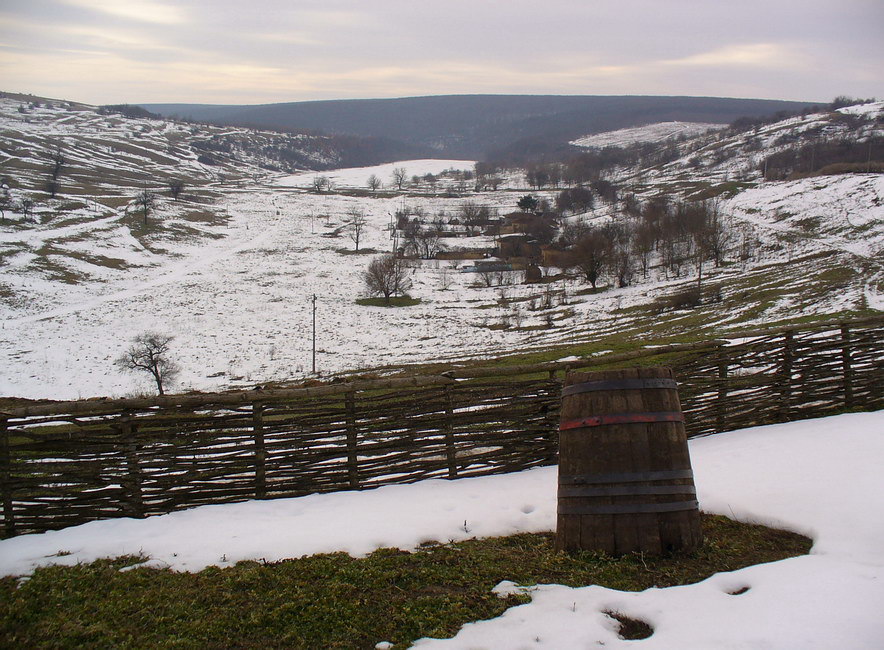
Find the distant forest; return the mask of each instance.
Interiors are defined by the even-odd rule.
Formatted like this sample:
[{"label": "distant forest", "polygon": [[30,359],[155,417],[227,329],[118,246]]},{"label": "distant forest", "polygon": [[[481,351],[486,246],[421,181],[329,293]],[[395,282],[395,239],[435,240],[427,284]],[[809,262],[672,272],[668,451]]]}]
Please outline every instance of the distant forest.
[{"label": "distant forest", "polygon": [[740,118],[761,119],[783,111],[793,113],[813,105],[805,102],[698,97],[464,95],[389,99],[319,101],[246,106],[228,106],[185,104],[141,104],[144,109],[165,116],[210,123],[268,129],[294,133],[325,133],[339,140],[347,164],[365,165],[413,157],[452,158],[487,160],[529,160],[558,159],[571,148],[567,142],[583,135],[671,120],[719,123],[731,123]]}]

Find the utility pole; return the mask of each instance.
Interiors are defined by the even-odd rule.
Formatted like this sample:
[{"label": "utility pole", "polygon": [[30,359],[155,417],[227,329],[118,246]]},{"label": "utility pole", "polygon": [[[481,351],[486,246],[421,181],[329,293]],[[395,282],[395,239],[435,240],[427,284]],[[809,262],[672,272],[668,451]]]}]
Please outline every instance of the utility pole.
[{"label": "utility pole", "polygon": [[312,371],[315,376],[316,373],[316,303],[317,297],[315,293],[312,296]]}]

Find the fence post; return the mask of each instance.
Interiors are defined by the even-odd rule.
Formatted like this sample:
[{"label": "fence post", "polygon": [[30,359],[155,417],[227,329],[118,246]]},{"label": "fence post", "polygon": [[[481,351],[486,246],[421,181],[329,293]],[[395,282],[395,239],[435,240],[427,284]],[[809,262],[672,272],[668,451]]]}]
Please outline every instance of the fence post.
[{"label": "fence post", "polygon": [[266,497],[266,453],[263,426],[263,418],[264,404],[257,402],[253,402],[252,407],[252,414],[254,441],[255,471],[255,495],[257,499],[262,499]]},{"label": "fence post", "polygon": [[143,518],[145,515],[142,490],[142,477],[137,455],[136,429],[131,413],[123,411],[120,418],[120,432],[126,458],[129,488],[129,507],[133,515],[138,518]]},{"label": "fence post", "polygon": [[355,408],[355,393],[351,391],[345,394],[347,457],[348,476],[351,489],[358,489],[359,487],[357,444],[356,413]]},{"label": "fence post", "polygon": [[453,479],[457,478],[456,447],[455,447],[453,431],[453,402],[450,385],[446,385],[443,389],[445,408],[445,434],[446,456],[448,471],[448,478]]},{"label": "fence post", "polygon": [[727,381],[728,375],[728,358],[723,346],[718,347],[718,392],[716,408],[716,431],[719,432],[726,430],[727,425],[728,395],[728,385]]},{"label": "fence post", "polygon": [[850,408],[854,406],[853,383],[853,372],[850,349],[851,349],[852,339],[849,326],[846,323],[841,325],[842,353],[842,364],[844,384],[844,397],[845,407]]},{"label": "fence post", "polygon": [[779,414],[782,421],[789,421],[791,414],[792,378],[794,355],[794,330],[786,330],[784,333],[784,341],[782,365],[780,371],[780,401]]},{"label": "fence post", "polygon": [[559,442],[559,428],[558,426],[559,416],[558,412],[561,399],[561,393],[565,379],[570,370],[570,366],[566,365],[562,371],[562,377],[560,378],[558,368],[551,369],[549,373],[549,379],[552,385],[551,406],[545,413],[547,421],[548,441],[548,450],[547,459],[554,464],[558,462]]},{"label": "fence post", "polygon": [[4,417],[0,417],[0,484],[2,484],[2,489],[4,524],[5,537],[13,537],[16,533],[15,529],[14,512],[12,496],[11,467],[11,457],[9,439],[8,420]]}]

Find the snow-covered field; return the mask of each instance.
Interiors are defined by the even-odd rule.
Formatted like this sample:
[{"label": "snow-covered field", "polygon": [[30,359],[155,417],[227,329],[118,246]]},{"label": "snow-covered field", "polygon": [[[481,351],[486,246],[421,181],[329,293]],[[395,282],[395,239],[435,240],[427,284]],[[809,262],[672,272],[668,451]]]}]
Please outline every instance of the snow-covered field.
[{"label": "snow-covered field", "polygon": [[305,172],[284,177],[276,181],[279,186],[284,187],[311,188],[316,177],[324,177],[333,183],[334,187],[339,189],[348,188],[366,189],[368,177],[375,175],[384,187],[395,187],[393,179],[393,170],[398,169],[404,169],[406,181],[415,175],[422,176],[429,174],[437,175],[448,170],[467,170],[472,171],[476,161],[457,160],[420,159],[366,167],[351,168],[324,172]]},{"label": "snow-covered field", "polygon": [[[500,299],[527,298],[544,290],[535,286],[476,287],[478,276],[460,271],[455,262],[417,261],[410,294],[423,302],[407,308],[358,307],[354,302],[365,293],[360,275],[372,256],[347,254],[355,248],[345,229],[351,209],[363,210],[369,222],[359,247],[390,252],[391,216],[405,204],[454,213],[465,199],[434,197],[354,197],[259,185],[249,192],[226,189],[221,200],[229,220],[200,226],[207,238],[164,240],[162,252],[144,248],[119,216],[70,227],[50,224],[0,232],[0,241],[21,251],[6,258],[2,283],[28,301],[0,308],[0,395],[62,399],[128,395],[151,390],[146,378],[119,373],[112,364],[135,334],[150,329],[174,334],[173,353],[183,370],[175,390],[206,390],[302,377],[311,371],[311,295],[317,294],[318,370],[324,373],[367,367],[501,353],[587,335],[615,325],[618,309],[648,302],[685,279],[658,279],[588,297],[577,296],[578,280],[562,284],[570,296],[555,329],[526,329],[543,324],[541,312],[528,312],[526,301],[504,308]],[[742,193],[723,207],[769,242],[798,231],[785,250],[762,262],[821,251],[844,250],[874,262],[884,247],[884,206],[869,199],[884,196],[884,177],[832,177],[766,185]],[[74,251],[58,262],[84,275],[77,284],[62,283],[33,270],[34,251],[49,245]],[[807,305],[808,313],[850,309],[862,299],[863,289],[859,285]],[[474,201],[510,212],[519,195],[509,192],[473,194]],[[76,251],[123,260],[130,266],[122,271],[77,261]],[[494,246],[489,237],[448,240],[450,246]],[[820,220],[819,232],[800,230],[790,222],[810,217]],[[870,275],[865,299],[872,307],[882,302]],[[489,328],[515,316],[523,320],[521,330]],[[783,305],[782,315],[770,310],[763,318],[794,316],[795,305]],[[721,271],[740,277],[747,269],[734,266]],[[340,174],[362,180],[366,169]],[[791,204],[794,216],[781,221],[782,211]]]},{"label": "snow-covered field", "polygon": [[[884,635],[884,479],[879,466],[884,453],[884,412],[845,415],[735,431],[689,441],[700,505],[703,511],[800,532],[815,540],[810,555],[718,574],[697,584],[633,593],[593,586],[578,588],[550,585],[521,587],[505,582],[497,586],[499,593],[523,590],[533,598],[530,604],[511,608],[500,618],[466,625],[454,639],[417,641],[419,648],[624,648],[720,650],[877,650]],[[370,490],[202,507],[141,520],[117,519],[0,541],[0,575],[26,575],[39,566],[76,564],[106,557],[143,554],[149,558],[143,566],[195,572],[209,565],[226,566],[243,559],[275,560],[322,552],[345,551],[358,557],[381,547],[416,548],[420,543],[555,530],[556,468],[550,467],[494,477],[432,481]],[[653,636],[640,642],[620,640],[604,612],[613,610],[646,621],[654,628]]]},{"label": "snow-covered field", "polygon": [[688,137],[698,135],[725,128],[728,125],[720,124],[670,121],[623,129],[582,137],[570,142],[573,146],[602,148],[608,146],[626,146],[641,142],[660,142],[681,136]]},{"label": "snow-covered field", "polygon": [[[134,335],[150,329],[174,335],[172,354],[183,370],[172,390],[212,390],[308,377],[311,369],[311,296],[317,295],[317,361],[320,374],[399,364],[492,356],[565,342],[594,340],[631,326],[629,308],[644,306],[692,281],[691,271],[669,278],[660,267],[631,286],[580,296],[587,285],[575,278],[550,287],[565,298],[551,310],[554,327],[549,328],[545,313],[527,308],[548,286],[522,285],[519,272],[505,278],[513,284],[485,288],[475,273],[461,273],[462,262],[415,261],[410,294],[422,303],[398,310],[355,305],[365,294],[361,276],[372,255],[356,255],[346,227],[352,211],[363,211],[368,221],[359,248],[392,251],[391,222],[398,209],[419,208],[429,215],[455,214],[466,200],[510,213],[526,189],[523,179],[508,176],[504,190],[439,197],[423,187],[392,198],[388,192],[368,193],[365,182],[374,173],[389,190],[393,168],[404,168],[408,177],[472,167],[472,161],[414,160],[373,167],[282,175],[232,160],[223,168],[200,165],[193,150],[178,154],[178,141],[196,127],[99,115],[85,107],[17,110],[18,102],[0,101],[0,124],[9,160],[37,170],[28,181],[34,189],[42,182],[53,140],[65,144],[71,170],[62,176],[62,190],[91,173],[90,159],[125,179],[142,168],[169,177],[180,165],[201,184],[178,202],[164,196],[150,220],[154,229],[142,227],[128,187],[102,186],[40,205],[33,223],[7,208],[0,231],[0,396],[64,399],[129,395],[152,391],[148,379],[121,373],[112,365]],[[759,183],[720,203],[722,213],[736,228],[727,267],[703,271],[712,282],[740,282],[732,304],[727,293],[713,324],[757,326],[793,317],[884,307],[884,176],[877,174],[809,178],[791,182]],[[730,178],[757,163],[744,138],[713,143],[636,180],[647,198],[662,184]],[[822,116],[764,126],[755,137],[771,148],[783,133],[820,126]],[[813,292],[814,274],[826,268],[855,274],[835,291]],[[751,301],[762,283],[790,295],[756,310]],[[594,212],[570,219],[610,220],[620,208],[598,200]],[[493,248],[490,236],[446,240],[450,247]],[[330,178],[340,193],[307,191],[317,174]],[[750,258],[736,261],[740,238],[758,242]],[[711,163],[716,151],[740,150],[721,164]],[[883,110],[880,103],[856,108],[869,116]],[[791,261],[815,255],[811,270]],[[553,200],[556,189],[530,193]],[[265,137],[245,130],[233,130],[244,138]],[[25,195],[21,186],[11,190],[13,200]],[[28,144],[36,141],[42,149],[38,156]],[[688,163],[695,156],[703,162],[697,169]],[[622,145],[624,133],[610,135]],[[655,327],[658,316],[642,324]]]}]

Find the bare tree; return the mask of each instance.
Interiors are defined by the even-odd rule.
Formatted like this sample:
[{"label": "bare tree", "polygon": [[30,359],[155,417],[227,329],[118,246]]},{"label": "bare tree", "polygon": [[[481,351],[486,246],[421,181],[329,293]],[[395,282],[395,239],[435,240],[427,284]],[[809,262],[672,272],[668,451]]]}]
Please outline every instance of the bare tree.
[{"label": "bare tree", "polygon": [[467,230],[468,235],[474,235],[483,224],[487,224],[491,217],[491,212],[487,206],[481,206],[472,201],[465,201],[459,208],[459,218]]},{"label": "bare tree", "polygon": [[571,249],[571,263],[583,273],[594,289],[602,273],[609,265],[612,254],[612,242],[604,233],[596,229],[578,241],[576,245]]},{"label": "bare tree", "polygon": [[379,295],[384,297],[386,305],[389,305],[391,296],[402,294],[410,288],[411,283],[408,277],[408,270],[403,260],[391,254],[384,254],[372,260],[365,271],[363,277],[365,285],[371,295]]},{"label": "bare tree", "polygon": [[408,222],[403,232],[406,245],[406,250],[410,253],[427,260],[432,259],[439,252],[445,249],[438,228],[428,227],[421,222],[415,219]]},{"label": "bare tree", "polygon": [[139,192],[135,199],[135,204],[142,213],[144,224],[146,225],[149,214],[153,211],[156,206],[156,194],[146,188]]},{"label": "bare tree", "polygon": [[584,237],[592,232],[592,228],[587,221],[583,219],[579,219],[574,221],[565,222],[560,233],[559,240],[564,247],[572,247]]},{"label": "bare tree", "polygon": [[356,251],[358,252],[360,243],[367,221],[364,212],[357,208],[352,208],[349,213],[351,218],[350,222],[347,227],[350,238],[354,241]]},{"label": "bare tree", "polygon": [[449,290],[452,285],[454,280],[450,271],[450,267],[444,266],[439,269],[439,288],[443,291]]},{"label": "bare tree", "polygon": [[5,211],[14,209],[14,204],[11,196],[7,187],[0,187],[0,219],[5,219]]},{"label": "bare tree", "polygon": [[329,188],[330,190],[330,182],[328,178],[324,176],[315,176],[311,182],[311,187],[315,193],[321,193],[324,189]]},{"label": "bare tree", "polygon": [[65,154],[59,144],[50,155],[51,164],[50,171],[50,176],[46,184],[46,190],[52,199],[57,195],[60,185],[58,180],[62,169],[67,161]]},{"label": "bare tree", "polygon": [[407,173],[406,169],[402,167],[398,167],[393,169],[392,174],[392,178],[394,183],[397,187],[397,189],[401,191],[407,179]]},{"label": "bare tree", "polygon": [[651,255],[654,250],[656,240],[656,236],[651,225],[645,222],[639,222],[634,228],[633,248],[641,266],[643,276],[646,280],[649,274]]},{"label": "bare tree", "polygon": [[174,178],[169,181],[169,188],[170,194],[176,202],[179,198],[179,197],[185,188],[185,184],[183,180],[178,178]]},{"label": "bare tree", "polygon": [[23,197],[19,203],[19,208],[22,214],[24,221],[28,222],[33,220],[33,211],[36,204],[34,200],[28,197]]},{"label": "bare tree", "polygon": [[382,183],[379,177],[372,173],[367,180],[367,185],[371,191],[375,191],[381,187]]},{"label": "bare tree", "polygon": [[174,337],[154,332],[144,332],[133,339],[131,345],[120,357],[115,360],[115,365],[127,371],[148,373],[156,383],[158,392],[161,396],[165,394],[164,389],[177,375],[180,371],[179,366],[169,358],[170,344]]}]

